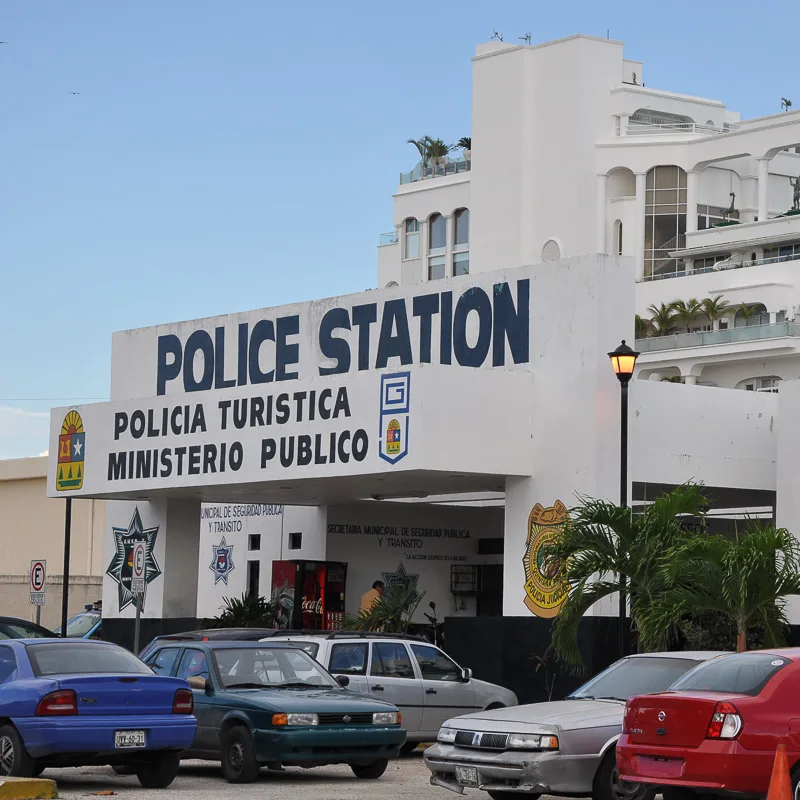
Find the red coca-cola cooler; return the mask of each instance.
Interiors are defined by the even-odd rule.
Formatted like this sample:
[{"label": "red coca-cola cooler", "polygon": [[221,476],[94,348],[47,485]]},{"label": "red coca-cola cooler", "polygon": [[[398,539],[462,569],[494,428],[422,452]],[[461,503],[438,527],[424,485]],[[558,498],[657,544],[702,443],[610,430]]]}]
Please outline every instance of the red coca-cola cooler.
[{"label": "red coca-cola cooler", "polygon": [[287,561],[274,561],[272,568],[272,592],[271,599],[277,610],[277,627],[284,629],[307,630],[336,630],[342,627],[344,619],[344,608],[347,565],[343,563],[299,560]]}]

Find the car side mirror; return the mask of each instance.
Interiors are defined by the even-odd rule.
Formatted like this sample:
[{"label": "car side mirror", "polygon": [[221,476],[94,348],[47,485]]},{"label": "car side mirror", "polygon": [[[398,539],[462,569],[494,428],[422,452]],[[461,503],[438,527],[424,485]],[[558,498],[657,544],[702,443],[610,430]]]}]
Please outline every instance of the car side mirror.
[{"label": "car side mirror", "polygon": [[192,690],[204,691],[209,694],[213,693],[213,685],[210,678],[205,678],[198,676],[189,677],[187,681]]},{"label": "car side mirror", "polygon": [[472,679],[473,674],[471,668],[465,668],[460,672],[462,673],[461,678],[462,682],[467,683]]},{"label": "car side mirror", "polygon": [[345,675],[335,675],[335,679],[342,688],[347,688],[350,684],[350,680],[349,676]]}]

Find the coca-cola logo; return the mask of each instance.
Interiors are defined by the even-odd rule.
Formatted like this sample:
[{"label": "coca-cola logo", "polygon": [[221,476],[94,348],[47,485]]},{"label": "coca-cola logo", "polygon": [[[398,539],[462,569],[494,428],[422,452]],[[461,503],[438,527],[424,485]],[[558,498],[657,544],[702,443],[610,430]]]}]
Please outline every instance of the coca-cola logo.
[{"label": "coca-cola logo", "polygon": [[321,598],[313,599],[315,598],[304,598],[302,601],[302,612],[320,615],[322,614],[323,607]]}]

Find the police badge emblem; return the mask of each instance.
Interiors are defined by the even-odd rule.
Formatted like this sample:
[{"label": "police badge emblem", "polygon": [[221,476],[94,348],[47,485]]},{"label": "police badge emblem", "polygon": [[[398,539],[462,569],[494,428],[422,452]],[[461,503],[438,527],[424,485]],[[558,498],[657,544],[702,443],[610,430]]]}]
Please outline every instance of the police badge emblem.
[{"label": "police badge emblem", "polygon": [[554,506],[546,508],[537,503],[529,515],[527,541],[523,561],[525,576],[525,605],[534,614],[540,617],[549,618],[556,616],[569,591],[569,584],[564,578],[559,564],[547,558],[544,551],[546,546],[555,541],[569,520],[566,506],[560,501],[556,501]]},{"label": "police badge emblem", "polygon": [[228,577],[235,567],[232,558],[233,545],[227,545],[224,535],[219,545],[212,545],[213,551],[213,558],[209,568],[215,573],[215,585],[221,581],[228,585]]}]

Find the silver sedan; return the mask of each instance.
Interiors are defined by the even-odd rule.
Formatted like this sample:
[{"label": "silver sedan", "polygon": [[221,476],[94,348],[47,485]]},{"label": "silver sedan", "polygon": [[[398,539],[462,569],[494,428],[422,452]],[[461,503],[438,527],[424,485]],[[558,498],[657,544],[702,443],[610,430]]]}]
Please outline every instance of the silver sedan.
[{"label": "silver sedan", "polygon": [[425,762],[431,773],[431,783],[461,794],[468,788],[484,790],[495,800],[508,800],[512,795],[527,794],[591,795],[596,800],[650,800],[653,793],[645,787],[620,781],[616,767],[615,747],[621,732],[626,700],[632,696],[663,691],[691,668],[721,653],[709,652],[676,652],[629,656],[615,663],[564,700],[480,712],[451,719],[440,730],[437,743],[425,752]]}]

